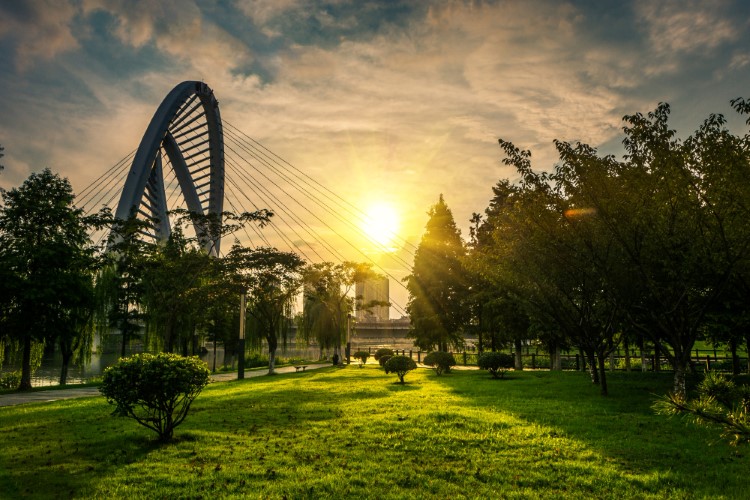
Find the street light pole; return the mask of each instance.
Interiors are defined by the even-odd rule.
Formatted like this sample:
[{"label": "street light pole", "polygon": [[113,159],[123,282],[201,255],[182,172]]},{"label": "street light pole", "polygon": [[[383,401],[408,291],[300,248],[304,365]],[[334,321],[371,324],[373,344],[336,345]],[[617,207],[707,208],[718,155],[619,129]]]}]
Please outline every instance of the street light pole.
[{"label": "street light pole", "polygon": [[238,379],[244,379],[244,368],[245,346],[245,331],[246,299],[246,294],[242,292],[240,300],[240,324],[238,352]]},{"label": "street light pole", "polygon": [[349,312],[347,315],[347,329],[346,356],[347,364],[350,364],[351,345],[350,340],[350,324],[352,316]]}]

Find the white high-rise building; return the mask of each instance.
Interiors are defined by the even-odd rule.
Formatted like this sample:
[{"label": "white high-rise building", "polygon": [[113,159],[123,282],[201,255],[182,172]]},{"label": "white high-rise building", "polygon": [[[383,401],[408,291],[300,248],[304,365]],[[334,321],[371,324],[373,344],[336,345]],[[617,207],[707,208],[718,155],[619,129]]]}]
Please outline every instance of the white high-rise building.
[{"label": "white high-rise building", "polygon": [[385,276],[379,276],[379,277],[355,283],[356,306],[355,315],[356,321],[361,322],[387,322],[389,319],[389,306],[385,305],[369,306],[374,300],[383,303],[389,303],[389,279]]}]

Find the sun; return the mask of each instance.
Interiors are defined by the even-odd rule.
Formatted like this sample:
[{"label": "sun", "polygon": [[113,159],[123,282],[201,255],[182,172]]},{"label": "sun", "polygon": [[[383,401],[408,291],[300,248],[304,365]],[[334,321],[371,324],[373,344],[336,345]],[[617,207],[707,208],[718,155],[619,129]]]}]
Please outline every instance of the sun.
[{"label": "sun", "polygon": [[382,202],[371,204],[366,212],[364,219],[361,222],[361,228],[370,240],[378,246],[380,251],[394,251],[395,242],[400,226],[400,222],[398,212],[392,205]]}]

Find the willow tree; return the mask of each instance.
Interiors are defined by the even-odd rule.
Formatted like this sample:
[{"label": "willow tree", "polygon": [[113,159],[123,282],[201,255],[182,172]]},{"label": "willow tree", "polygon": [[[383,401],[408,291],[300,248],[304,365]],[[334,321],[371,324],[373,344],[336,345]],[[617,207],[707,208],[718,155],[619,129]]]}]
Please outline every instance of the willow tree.
[{"label": "willow tree", "polygon": [[255,347],[260,347],[263,340],[267,342],[269,354],[269,374],[274,374],[277,349],[280,341],[285,348],[288,340],[293,314],[293,308],[302,285],[302,271],[305,264],[304,260],[295,253],[280,251],[274,248],[264,248],[250,249],[235,245],[227,256],[228,267],[232,270],[240,287],[247,295],[247,310],[240,313],[249,315],[249,320],[246,324],[247,336]]},{"label": "willow tree", "polygon": [[352,293],[356,283],[366,281],[376,276],[370,264],[350,262],[335,264],[327,262],[308,265],[303,271],[303,313],[299,325],[304,339],[308,341],[315,340],[322,350],[332,348],[337,359],[342,360],[340,348],[346,341],[348,317],[353,311],[357,298]]},{"label": "willow tree", "polygon": [[416,345],[425,350],[437,349],[446,352],[451,346],[458,347],[463,344],[463,331],[469,319],[467,308],[468,285],[462,260],[465,254],[465,248],[451,211],[445,202],[441,193],[437,203],[431,207],[428,213],[429,217],[423,236],[416,250],[411,274],[404,279],[410,295],[406,309],[411,319],[411,328],[410,335]]}]

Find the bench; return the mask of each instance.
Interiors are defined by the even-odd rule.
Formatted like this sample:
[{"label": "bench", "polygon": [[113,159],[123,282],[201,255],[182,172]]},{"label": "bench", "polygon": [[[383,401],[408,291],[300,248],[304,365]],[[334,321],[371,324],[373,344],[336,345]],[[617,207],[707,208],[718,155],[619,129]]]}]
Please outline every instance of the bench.
[{"label": "bench", "polygon": [[297,372],[301,371],[299,370],[305,371],[305,370],[307,367],[307,365],[302,365],[298,366],[295,366],[296,373]]}]

